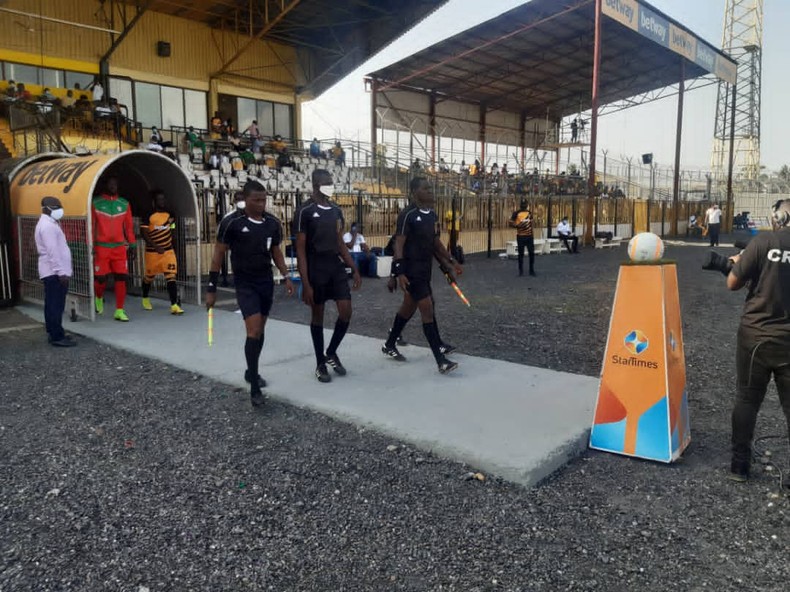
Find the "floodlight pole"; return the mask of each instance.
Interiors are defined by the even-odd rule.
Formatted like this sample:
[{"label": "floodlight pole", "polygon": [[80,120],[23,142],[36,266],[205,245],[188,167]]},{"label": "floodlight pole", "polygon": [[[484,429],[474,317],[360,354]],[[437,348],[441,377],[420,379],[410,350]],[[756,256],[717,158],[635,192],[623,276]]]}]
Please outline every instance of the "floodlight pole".
[{"label": "floodlight pole", "polygon": [[730,121],[729,156],[727,186],[727,211],[725,215],[724,230],[729,233],[732,229],[733,207],[733,174],[735,154],[734,143],[735,145],[735,122],[737,94],[737,85],[732,85],[732,95]]},{"label": "floodlight pole", "polygon": [[597,145],[597,139],[601,52],[602,0],[595,0],[594,54],[592,86],[590,141],[590,153],[588,187],[588,194],[585,215],[585,230],[583,241],[586,246],[594,243],[593,234],[595,198],[595,164]]},{"label": "floodlight pole", "polygon": [[685,86],[684,80],[685,76],[685,58],[680,56],[680,75],[678,97],[677,122],[675,156],[675,162],[673,184],[673,212],[670,224],[670,232],[673,237],[678,235],[679,198],[680,188],[680,166],[681,146],[683,119],[684,98]]}]

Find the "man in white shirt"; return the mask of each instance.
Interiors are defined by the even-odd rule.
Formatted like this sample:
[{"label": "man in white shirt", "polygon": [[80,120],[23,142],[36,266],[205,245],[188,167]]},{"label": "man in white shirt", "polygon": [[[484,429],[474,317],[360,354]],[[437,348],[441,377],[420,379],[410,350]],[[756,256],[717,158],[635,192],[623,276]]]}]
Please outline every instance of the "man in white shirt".
[{"label": "man in white shirt", "polygon": [[58,221],[62,218],[64,212],[61,202],[55,197],[48,196],[41,199],[42,214],[35,228],[34,237],[39,257],[38,262],[39,276],[44,285],[45,302],[44,307],[45,325],[50,345],[58,347],[70,347],[76,345],[75,341],[66,336],[62,324],[62,318],[65,308],[69,282],[72,275],[72,257],[63,231]]},{"label": "man in white shirt", "polygon": [[354,260],[361,274],[366,276],[370,275],[370,265],[375,259],[368,246],[363,235],[358,230],[358,224],[355,222],[351,225],[350,232],[346,232],[343,236],[343,240],[347,247],[351,256]]},{"label": "man in white shirt", "polygon": [[568,218],[566,215],[556,227],[556,232],[561,241],[564,243],[569,253],[578,254],[578,238],[574,233],[568,222]]},{"label": "man in white shirt", "polygon": [[101,104],[104,97],[104,90],[101,84],[98,79],[94,83],[92,89],[92,96],[94,104]]},{"label": "man in white shirt", "polygon": [[708,235],[711,247],[719,245],[719,235],[722,212],[719,208],[718,204],[714,203],[706,212],[705,217],[705,221],[708,231]]}]

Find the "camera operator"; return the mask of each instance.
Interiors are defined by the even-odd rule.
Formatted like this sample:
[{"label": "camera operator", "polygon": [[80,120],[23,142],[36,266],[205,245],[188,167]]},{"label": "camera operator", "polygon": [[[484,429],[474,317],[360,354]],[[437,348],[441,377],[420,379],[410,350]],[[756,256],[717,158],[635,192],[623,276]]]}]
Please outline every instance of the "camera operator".
[{"label": "camera operator", "polygon": [[790,200],[782,200],[773,205],[772,223],[774,231],[757,234],[740,254],[731,258],[733,266],[727,278],[727,287],[733,291],[749,286],[737,339],[736,366],[737,377],[737,393],[732,415],[732,449],[731,478],[742,482],[748,480],[751,457],[751,450],[757,416],[772,375],[776,385],[781,405],[790,429]]}]

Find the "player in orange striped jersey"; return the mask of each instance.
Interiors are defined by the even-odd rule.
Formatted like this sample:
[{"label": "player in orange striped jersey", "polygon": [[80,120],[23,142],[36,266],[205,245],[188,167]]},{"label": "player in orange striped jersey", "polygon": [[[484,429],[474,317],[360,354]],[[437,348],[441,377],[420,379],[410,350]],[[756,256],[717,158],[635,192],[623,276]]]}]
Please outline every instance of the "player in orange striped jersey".
[{"label": "player in orange striped jersey", "polygon": [[145,257],[145,272],[142,287],[142,305],[145,310],[153,310],[149,296],[151,286],[155,277],[160,274],[164,275],[171,304],[170,309],[171,314],[180,315],[184,312],[177,302],[178,298],[176,281],[177,271],[177,260],[173,245],[173,231],[175,227],[175,219],[169,211],[166,197],[163,191],[154,189],[151,193],[154,211],[150,216],[146,224],[141,225],[140,230],[146,244]]}]

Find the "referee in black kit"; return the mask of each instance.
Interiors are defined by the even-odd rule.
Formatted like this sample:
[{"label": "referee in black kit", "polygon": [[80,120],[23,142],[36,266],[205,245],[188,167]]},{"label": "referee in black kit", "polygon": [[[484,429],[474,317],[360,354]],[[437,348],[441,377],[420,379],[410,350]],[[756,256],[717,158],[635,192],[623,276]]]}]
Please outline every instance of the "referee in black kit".
[{"label": "referee in black kit", "polygon": [[416,176],[409,185],[415,206],[403,210],[398,217],[394,250],[393,273],[404,293],[403,302],[396,316],[387,341],[381,349],[384,354],[399,361],[405,360],[396,349],[396,340],[415,311],[419,309],[423,324],[423,330],[435,358],[440,373],[445,374],[457,368],[458,364],[446,358],[447,346],[443,346],[435,320],[431,286],[430,282],[434,256],[447,269],[454,267],[455,274],[462,275],[463,269],[449,254],[440,240],[439,219],[433,208],[435,200],[428,179]]},{"label": "referee in black kit", "polygon": [[[340,208],[329,200],[335,191],[331,173],[322,169],[316,169],[312,175],[313,194],[311,199],[303,204],[296,215],[296,243],[298,267],[303,287],[303,300],[311,309],[310,329],[316,360],[316,377],[321,382],[330,382],[331,378],[327,370],[327,364],[339,375],[345,375],[346,371],[337,354],[337,350],[347,331],[352,313],[351,297],[345,267],[353,269],[353,286],[355,290],[359,289],[361,280],[358,270],[343,240],[344,217]],[[324,305],[327,300],[335,300],[338,316],[329,345],[324,353],[324,337],[323,333]]]},{"label": "referee in black kit", "polygon": [[285,278],[286,292],[291,296],[294,291],[280,246],[282,239],[281,221],[265,212],[267,194],[263,185],[256,181],[248,181],[242,191],[245,204],[244,215],[226,216],[220,225],[211,263],[206,298],[207,309],[214,306],[221,263],[229,248],[231,252],[231,262],[234,274],[236,297],[244,319],[247,335],[244,348],[247,367],[244,379],[250,383],[251,402],[255,407],[265,404],[265,397],[261,389],[266,386],[266,381],[258,374],[259,359],[264,343],[264,328],[272,305],[274,283],[271,265],[272,260]]}]

